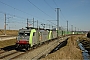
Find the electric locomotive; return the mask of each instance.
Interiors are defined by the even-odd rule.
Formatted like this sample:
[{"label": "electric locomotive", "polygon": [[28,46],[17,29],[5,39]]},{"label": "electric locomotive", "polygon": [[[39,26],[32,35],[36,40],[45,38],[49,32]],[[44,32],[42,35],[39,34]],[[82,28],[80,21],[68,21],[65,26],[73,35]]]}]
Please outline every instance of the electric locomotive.
[{"label": "electric locomotive", "polygon": [[26,27],[28,29],[19,29],[18,36],[17,37],[16,48],[19,49],[23,49],[23,48],[27,50],[30,48],[34,47],[34,46],[42,44],[44,42],[49,41],[49,40],[57,37],[57,33],[58,32],[47,29],[43,29],[39,28],[38,30],[38,28]]}]

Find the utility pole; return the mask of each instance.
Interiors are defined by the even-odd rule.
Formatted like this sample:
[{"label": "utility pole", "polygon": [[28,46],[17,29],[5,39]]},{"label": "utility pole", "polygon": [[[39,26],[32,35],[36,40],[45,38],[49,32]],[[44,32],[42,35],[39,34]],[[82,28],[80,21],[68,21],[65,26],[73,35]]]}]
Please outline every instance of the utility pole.
[{"label": "utility pole", "polygon": [[49,30],[50,28],[50,23],[49,25]]},{"label": "utility pole", "polygon": [[28,26],[28,17],[27,19],[27,28]]},{"label": "utility pole", "polygon": [[73,34],[73,25],[71,25],[71,30]]},{"label": "utility pole", "polygon": [[33,28],[34,26],[34,17],[33,19]]},{"label": "utility pole", "polygon": [[9,29],[10,31],[10,26]]},{"label": "utility pole", "polygon": [[76,33],[76,26],[75,28],[75,35]]},{"label": "utility pole", "polygon": [[5,17],[4,28],[4,33],[6,36],[6,15],[5,13]]},{"label": "utility pole", "polygon": [[38,19],[37,21],[37,29],[38,27]]},{"label": "utility pole", "polygon": [[59,8],[55,8],[57,9],[57,37],[58,37],[59,25]]},{"label": "utility pole", "polygon": [[68,33],[68,20],[67,22],[67,35]]},{"label": "utility pole", "polygon": [[79,27],[78,30],[79,32]]},{"label": "utility pole", "polygon": [[37,37],[37,41],[39,44],[39,35],[38,37],[39,33],[39,29],[38,24],[38,19],[37,21],[37,31],[38,29]]},{"label": "utility pole", "polygon": [[75,33],[76,31],[76,26],[75,28]]},{"label": "utility pole", "polygon": [[52,28],[53,30],[53,25]]}]

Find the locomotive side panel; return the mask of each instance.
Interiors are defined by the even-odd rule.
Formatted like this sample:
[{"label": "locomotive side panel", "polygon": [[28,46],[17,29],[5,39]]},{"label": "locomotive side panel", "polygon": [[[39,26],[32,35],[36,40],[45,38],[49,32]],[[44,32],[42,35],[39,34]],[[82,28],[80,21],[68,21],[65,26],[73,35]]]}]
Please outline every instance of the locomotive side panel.
[{"label": "locomotive side panel", "polygon": [[56,38],[57,37],[57,33],[58,32],[54,31],[51,33],[53,34],[53,38]]},{"label": "locomotive side panel", "polygon": [[44,42],[48,40],[48,31],[44,31],[40,32],[41,36],[40,35],[41,41],[39,42]]},{"label": "locomotive side panel", "polygon": [[31,47],[36,44],[36,40],[33,38],[36,38],[36,30],[35,29],[31,29],[29,40],[29,43]]},{"label": "locomotive side panel", "polygon": [[52,39],[53,38],[52,33],[52,31],[49,31],[48,40]]},{"label": "locomotive side panel", "polygon": [[38,35],[37,37],[38,33],[39,32],[35,32],[33,33],[32,44],[33,46],[38,44]]}]

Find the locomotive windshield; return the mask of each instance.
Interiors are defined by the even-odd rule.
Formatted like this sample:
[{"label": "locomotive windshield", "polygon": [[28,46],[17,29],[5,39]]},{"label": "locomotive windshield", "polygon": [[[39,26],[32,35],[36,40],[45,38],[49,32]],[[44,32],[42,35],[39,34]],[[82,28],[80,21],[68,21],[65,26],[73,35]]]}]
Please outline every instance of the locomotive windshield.
[{"label": "locomotive windshield", "polygon": [[30,33],[25,33],[25,36],[30,36]]},{"label": "locomotive windshield", "polygon": [[19,32],[19,36],[30,36],[30,32],[29,31],[25,31],[23,32]]},{"label": "locomotive windshield", "polygon": [[23,35],[27,36],[30,36],[30,33],[19,33],[20,36],[25,36]]},{"label": "locomotive windshield", "polygon": [[23,33],[19,33],[20,36],[23,36],[25,34]]}]

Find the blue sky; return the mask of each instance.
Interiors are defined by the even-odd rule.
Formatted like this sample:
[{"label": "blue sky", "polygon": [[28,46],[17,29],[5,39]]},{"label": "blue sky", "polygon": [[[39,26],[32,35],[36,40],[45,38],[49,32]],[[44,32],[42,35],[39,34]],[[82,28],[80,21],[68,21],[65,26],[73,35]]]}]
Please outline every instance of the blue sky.
[{"label": "blue sky", "polygon": [[[53,24],[56,24],[56,21],[52,21],[50,22],[47,20],[54,20],[58,19],[56,17],[56,13],[58,13],[54,10],[57,10],[54,8],[60,8],[60,10],[61,10],[59,14],[60,14],[59,21],[60,19],[60,26],[64,27],[66,30],[66,22],[68,19],[69,25],[69,30],[71,30],[71,25],[73,25],[73,30],[75,30],[75,26],[77,30],[90,30],[90,26],[89,28],[90,24],[90,0],[28,0],[30,1],[26,0],[0,0],[0,22],[1,20],[0,25],[0,29],[3,29],[4,27],[4,15],[6,12],[7,20],[7,29],[18,29],[24,27],[22,28],[26,27],[26,21],[28,17],[29,21],[29,24],[32,24],[32,18],[33,20],[33,17],[36,22],[38,19],[39,23],[39,26],[42,27],[41,25],[42,23],[46,24],[46,28],[50,27],[49,26],[50,23],[50,26],[54,26],[52,25],[56,26]],[[36,27],[36,23],[35,21],[35,25]]]}]

